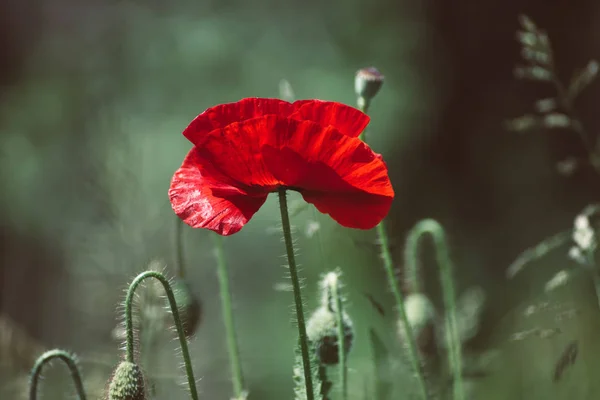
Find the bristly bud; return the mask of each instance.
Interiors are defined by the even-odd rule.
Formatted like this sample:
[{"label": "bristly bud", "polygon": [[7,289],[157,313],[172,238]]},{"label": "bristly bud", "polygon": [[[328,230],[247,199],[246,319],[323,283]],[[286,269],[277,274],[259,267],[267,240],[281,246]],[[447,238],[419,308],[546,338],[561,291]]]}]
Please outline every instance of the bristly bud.
[{"label": "bristly bud", "polygon": [[136,364],[126,361],[122,361],[117,367],[110,382],[108,390],[108,400],[146,400],[146,395],[145,390],[144,377],[140,367]]},{"label": "bristly bud", "polygon": [[[319,307],[311,316],[307,323],[307,334],[310,340],[314,344],[317,356],[321,364],[330,365],[336,365],[339,361],[339,352],[337,330],[337,323],[336,314],[326,307]],[[346,355],[351,348],[354,335],[352,322],[349,316],[344,311],[343,316],[344,342],[344,351]]]},{"label": "bristly bud", "polygon": [[355,77],[355,92],[359,100],[359,104],[368,104],[376,95],[382,86],[385,77],[374,67],[369,67],[358,70]]},{"label": "bristly bud", "polygon": [[[344,300],[336,298],[335,293],[339,296],[338,290],[333,290],[334,286],[338,288],[340,285],[338,272],[331,272],[326,274],[321,282],[322,294],[321,306],[312,314],[307,323],[307,334],[310,341],[314,344],[317,356],[321,364],[328,365],[333,365],[339,363],[338,329],[337,310],[338,299],[342,305]],[[351,347],[354,335],[353,330],[353,325],[351,319],[342,307],[342,324],[344,336],[344,354],[348,354]]]},{"label": "bristly bud", "polygon": [[177,305],[180,318],[182,323],[185,336],[189,338],[194,335],[200,323],[202,315],[202,309],[201,304],[198,299],[193,293],[187,281],[182,279],[178,279],[172,284],[172,288]]},{"label": "bristly bud", "polygon": [[[412,331],[414,337],[420,350],[424,353],[429,354],[435,351],[435,326],[437,315],[434,305],[426,295],[421,293],[413,293],[406,297],[404,305],[409,327]],[[398,333],[402,343],[408,343],[406,328],[402,320],[398,320]]]}]

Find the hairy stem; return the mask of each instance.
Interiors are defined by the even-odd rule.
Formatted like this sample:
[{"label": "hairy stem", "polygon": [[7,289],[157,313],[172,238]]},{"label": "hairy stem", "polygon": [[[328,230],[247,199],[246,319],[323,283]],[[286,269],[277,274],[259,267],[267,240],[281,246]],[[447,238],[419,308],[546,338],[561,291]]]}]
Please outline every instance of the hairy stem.
[{"label": "hairy stem", "polygon": [[425,234],[430,234],[434,240],[436,260],[440,271],[440,277],[446,315],[446,340],[449,352],[449,362],[453,378],[453,400],[465,400],[462,378],[462,361],[461,342],[459,334],[456,313],[456,297],[453,279],[453,264],[450,256],[444,229],[436,220],[430,219],[426,219],[419,222],[410,232],[408,242],[416,245],[420,237]]},{"label": "hairy stem", "polygon": [[301,292],[300,282],[298,274],[291,232],[291,227],[289,215],[285,188],[280,188],[278,191],[283,233],[287,255],[294,296],[296,313],[303,366],[307,396],[307,400],[314,400],[314,393],[309,352],[309,345],[305,322]]},{"label": "hairy stem", "polygon": [[63,350],[55,349],[43,353],[36,361],[31,371],[30,378],[30,385],[29,400],[37,400],[38,383],[43,366],[50,361],[56,358],[61,359],[66,364],[70,371],[77,392],[78,400],[86,400],[86,396],[82,381],[81,375],[77,366],[74,356]]},{"label": "hairy stem", "polygon": [[171,287],[168,281],[161,272],[154,271],[147,271],[138,275],[131,283],[128,290],[125,302],[126,343],[126,360],[134,364],[134,340],[133,317],[133,300],[135,291],[142,281],[148,278],[155,278],[161,283],[166,293],[173,317],[181,348],[185,366],[190,393],[193,400],[198,400],[198,395],[189,351],[175,298]]},{"label": "hairy stem", "polygon": [[[381,256],[389,285],[392,291],[401,322],[405,328],[408,354],[412,368],[416,376],[418,382],[420,397],[425,400],[428,399],[428,390],[420,358],[417,344],[405,310],[404,299],[394,272],[394,266],[384,221],[381,221],[376,228],[377,237],[380,247]],[[368,112],[369,102],[360,96],[358,99],[358,107],[364,113]],[[364,130],[359,137],[366,142],[366,134]]]},{"label": "hairy stem", "polygon": [[218,235],[214,235],[219,285],[222,307],[222,316],[225,327],[232,379],[234,394],[236,399],[243,397],[244,390],[243,387],[243,377],[239,354],[239,349],[237,340],[232,307],[232,298],[229,283],[229,278],[223,248],[223,238]]},{"label": "hairy stem", "polygon": [[335,310],[337,326],[338,350],[339,366],[338,364],[339,372],[339,377],[341,388],[341,396],[342,400],[347,400],[348,396],[347,367],[347,362],[345,348],[345,337],[343,321],[343,306],[342,299],[339,292],[339,279],[335,279],[331,287],[331,291],[332,297],[335,302]]},{"label": "hairy stem", "polygon": [[411,364],[412,369],[416,375],[419,387],[420,394],[422,399],[429,399],[426,381],[423,371],[418,348],[405,308],[404,302],[404,298],[395,275],[393,261],[389,245],[389,241],[383,220],[376,228],[377,234],[379,240],[381,252],[381,256],[388,281],[392,291],[401,322],[405,328],[408,354]]}]

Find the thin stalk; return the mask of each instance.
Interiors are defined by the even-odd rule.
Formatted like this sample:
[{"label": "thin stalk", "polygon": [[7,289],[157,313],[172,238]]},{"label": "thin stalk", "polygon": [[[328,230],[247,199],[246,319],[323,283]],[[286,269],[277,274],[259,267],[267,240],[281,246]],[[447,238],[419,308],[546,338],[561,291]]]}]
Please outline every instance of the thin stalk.
[{"label": "thin stalk", "polygon": [[86,396],[81,377],[81,375],[77,366],[74,356],[63,350],[55,349],[43,353],[36,361],[31,371],[30,378],[30,383],[29,400],[37,400],[38,383],[42,368],[45,364],[54,359],[59,358],[66,364],[70,371],[77,392],[78,400],[86,400]]},{"label": "thin stalk", "polygon": [[243,398],[244,394],[243,383],[243,377],[239,354],[239,349],[236,334],[232,305],[232,298],[229,283],[229,278],[223,248],[222,237],[219,235],[215,235],[215,251],[217,262],[217,269],[222,307],[222,316],[225,327],[227,344],[230,361],[230,366],[231,370],[234,395],[236,399]]},{"label": "thin stalk", "polygon": [[191,360],[187,343],[178,310],[177,304],[171,287],[168,281],[161,272],[154,271],[145,271],[137,276],[130,285],[127,294],[125,302],[126,343],[126,360],[134,364],[134,340],[133,317],[133,300],[135,291],[142,281],[148,278],[155,278],[161,283],[166,293],[173,317],[181,348],[185,366],[190,393],[193,400],[198,400],[198,396]]},{"label": "thin stalk", "polygon": [[339,292],[339,280],[336,278],[331,286],[331,291],[332,297],[335,302],[335,310],[337,325],[338,348],[339,374],[342,396],[342,400],[347,400],[348,396],[347,371],[347,359],[345,349],[345,337],[343,321],[343,308],[342,299]]},{"label": "thin stalk", "polygon": [[[453,378],[453,400],[465,400],[462,378],[462,363],[461,340],[458,332],[456,297],[453,279],[453,273],[454,267],[449,252],[445,232],[442,226],[436,221],[432,219],[426,219],[419,222],[410,232],[408,237],[418,238],[427,233],[431,235],[434,241],[436,259],[440,272],[440,277],[446,315],[446,340],[449,351],[449,362]],[[410,241],[413,243],[417,243],[417,239]]]},{"label": "thin stalk", "polygon": [[[392,291],[401,322],[405,328],[407,344],[408,354],[412,368],[417,378],[419,388],[420,396],[423,400],[428,400],[428,390],[419,355],[418,347],[405,310],[404,299],[394,272],[394,266],[384,221],[381,221],[376,228],[376,232],[380,248],[381,256],[389,285]],[[362,112],[367,113],[369,104],[363,97],[358,97],[358,107]],[[366,135],[364,130],[359,137],[366,142]]]},{"label": "thin stalk", "polygon": [[291,227],[289,215],[285,188],[280,188],[278,191],[283,234],[285,243],[290,273],[293,289],[301,352],[305,381],[307,400],[314,400],[314,393],[309,352],[309,347],[302,301],[300,282],[298,274],[291,232]]},{"label": "thin stalk", "polygon": [[388,281],[392,291],[401,322],[405,328],[408,353],[412,368],[417,378],[421,398],[426,400],[429,396],[425,377],[421,366],[422,364],[420,360],[418,347],[404,306],[404,298],[395,275],[393,261],[389,245],[389,241],[383,220],[376,228],[380,246],[381,256]]}]

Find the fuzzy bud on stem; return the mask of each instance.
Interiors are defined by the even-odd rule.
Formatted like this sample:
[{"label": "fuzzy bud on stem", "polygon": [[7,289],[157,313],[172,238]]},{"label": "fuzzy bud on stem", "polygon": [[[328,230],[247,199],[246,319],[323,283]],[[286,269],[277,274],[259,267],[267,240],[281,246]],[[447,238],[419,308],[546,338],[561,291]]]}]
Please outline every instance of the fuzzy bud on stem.
[{"label": "fuzzy bud on stem", "polygon": [[[354,334],[352,322],[349,316],[343,309],[343,301],[339,293],[339,275],[336,271],[326,274],[321,283],[322,291],[322,298],[321,305],[310,317],[307,324],[307,333],[310,340],[315,346],[318,358],[322,365],[334,365],[340,363],[339,342],[342,335],[343,343],[343,359],[347,355],[351,347]],[[341,330],[338,330],[341,322]]]},{"label": "fuzzy bud on stem", "polygon": [[109,384],[108,393],[108,400],[144,400],[147,398],[145,388],[144,377],[140,367],[136,364],[128,361],[122,361],[117,367]]}]

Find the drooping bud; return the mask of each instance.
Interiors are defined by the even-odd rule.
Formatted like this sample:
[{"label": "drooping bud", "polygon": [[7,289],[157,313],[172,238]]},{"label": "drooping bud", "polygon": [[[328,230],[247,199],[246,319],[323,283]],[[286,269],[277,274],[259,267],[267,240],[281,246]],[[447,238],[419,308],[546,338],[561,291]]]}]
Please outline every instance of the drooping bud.
[{"label": "drooping bud", "polygon": [[[329,365],[336,365],[339,361],[339,351],[337,329],[337,321],[335,313],[326,307],[319,307],[310,317],[307,324],[307,334],[311,342],[314,343],[319,360],[322,364]],[[346,355],[352,346],[353,336],[354,336],[352,322],[348,315],[344,311],[343,316],[344,344],[344,351]]]},{"label": "drooping bud", "polygon": [[117,367],[110,382],[108,390],[108,400],[145,400],[146,396],[144,380],[144,377],[140,367],[136,364],[126,361],[122,361]]},{"label": "drooping bud", "polygon": [[598,251],[600,244],[599,236],[600,228],[600,204],[593,204],[588,206],[575,218],[572,239],[574,244],[569,253],[574,260],[585,266],[593,266],[600,261],[600,251]]},{"label": "drooping bud", "polygon": [[201,304],[192,291],[187,281],[180,279],[176,279],[172,286],[173,291],[177,305],[180,319],[182,323],[185,336],[188,338],[194,335],[200,323],[202,315],[202,309]]},{"label": "drooping bud", "polygon": [[343,300],[340,296],[339,289],[340,285],[338,272],[331,272],[326,274],[321,283],[322,295],[321,306],[312,314],[307,323],[307,334],[310,341],[314,344],[319,361],[325,365],[334,365],[339,363],[338,322],[338,304],[342,305],[341,314],[344,347],[344,354],[348,354],[351,347],[354,335],[352,322],[350,318],[343,308]]},{"label": "drooping bud", "polygon": [[[412,331],[413,335],[420,350],[428,354],[435,351],[435,325],[437,314],[434,306],[430,299],[425,294],[419,293],[413,293],[406,297],[404,305],[409,326]],[[398,320],[398,333],[400,338],[403,343],[408,343],[408,336],[403,320]]]},{"label": "drooping bud", "polygon": [[369,67],[358,70],[355,77],[355,92],[358,99],[358,105],[360,109],[365,109],[372,99],[373,99],[380,89],[384,80],[384,76],[374,67]]}]

